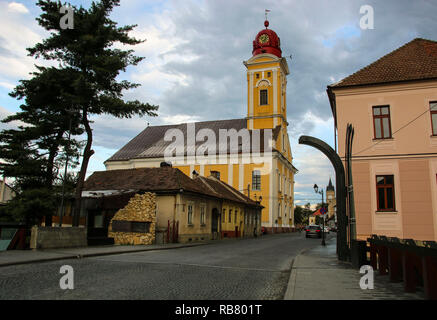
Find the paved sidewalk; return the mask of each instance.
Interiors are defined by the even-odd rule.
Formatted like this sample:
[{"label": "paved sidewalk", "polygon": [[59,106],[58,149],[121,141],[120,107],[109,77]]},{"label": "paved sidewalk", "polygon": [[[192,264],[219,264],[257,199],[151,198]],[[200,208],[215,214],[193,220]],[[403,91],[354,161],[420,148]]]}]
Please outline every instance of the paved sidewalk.
[{"label": "paved sidewalk", "polygon": [[80,258],[98,256],[110,255],[128,253],[145,251],[160,250],[173,249],[198,246],[208,244],[211,242],[204,242],[200,243],[189,243],[185,244],[175,243],[159,245],[118,245],[98,246],[74,248],[55,249],[35,250],[18,250],[0,251],[0,267],[14,265],[59,260],[75,258]]},{"label": "paved sidewalk", "polygon": [[287,289],[284,300],[400,300],[411,300],[424,299],[424,295],[423,290],[415,293],[405,293],[403,289],[403,283],[393,283],[389,282],[388,276],[380,276],[377,271],[374,274],[374,289],[370,289],[364,290],[360,288],[359,283],[361,276],[358,269],[354,269],[351,264],[338,261],[336,254],[336,237],[327,242],[327,247],[320,246],[310,250],[301,252],[294,260]]}]

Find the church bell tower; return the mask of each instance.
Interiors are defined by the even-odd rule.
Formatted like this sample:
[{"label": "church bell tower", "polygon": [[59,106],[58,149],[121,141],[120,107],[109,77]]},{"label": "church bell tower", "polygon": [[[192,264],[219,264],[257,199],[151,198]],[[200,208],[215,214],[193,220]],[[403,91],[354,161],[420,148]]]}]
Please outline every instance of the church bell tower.
[{"label": "church bell tower", "polygon": [[287,61],[282,55],[280,44],[280,39],[274,31],[268,28],[270,22],[266,20],[264,23],[265,29],[261,30],[256,36],[253,45],[252,57],[248,60],[243,62],[247,69],[248,99],[247,127],[249,130],[256,129],[273,129],[279,126],[286,131],[287,125],[286,94],[287,76],[289,72]]}]

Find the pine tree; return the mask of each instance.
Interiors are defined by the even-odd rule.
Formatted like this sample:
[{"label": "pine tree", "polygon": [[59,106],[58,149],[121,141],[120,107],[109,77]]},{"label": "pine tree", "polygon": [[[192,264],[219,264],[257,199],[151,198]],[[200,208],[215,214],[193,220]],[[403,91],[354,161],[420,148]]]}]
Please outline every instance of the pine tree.
[{"label": "pine tree", "polygon": [[[38,67],[38,71],[33,73],[31,80],[22,80],[10,95],[20,100],[24,99],[24,103],[20,107],[21,111],[1,121],[7,124],[16,121],[20,124],[17,129],[5,130],[0,133],[0,158],[4,161],[0,165],[0,170],[4,176],[15,178],[14,186],[18,194],[14,200],[8,204],[4,211],[17,218],[25,218],[28,222],[37,223],[41,221],[42,215],[46,215],[46,225],[51,225],[51,218],[55,211],[57,194],[53,191],[53,185],[58,175],[59,169],[63,164],[63,157],[67,155],[73,160],[70,165],[76,164],[79,153],[80,145],[76,140],[67,138],[67,131],[74,135],[81,135],[83,131],[80,126],[80,119],[67,112],[64,104],[70,100],[72,86],[68,83],[71,78],[69,71],[50,68]],[[23,201],[28,203],[22,205]]]},{"label": "pine tree", "polygon": [[124,50],[115,48],[113,44],[130,45],[137,45],[144,41],[129,37],[129,32],[133,30],[136,25],[118,27],[116,22],[108,18],[114,7],[119,6],[120,0],[109,0],[93,1],[89,9],[73,7],[74,15],[74,24],[73,29],[61,29],[60,24],[61,16],[60,12],[62,3],[48,0],[39,0],[37,4],[43,12],[37,20],[39,24],[51,33],[50,37],[37,44],[32,48],[28,49],[31,56],[57,61],[64,68],[71,70],[72,82],[75,89],[74,95],[70,97],[71,101],[71,110],[81,118],[81,124],[85,130],[87,139],[83,154],[80,172],[76,189],[74,217],[73,225],[78,226],[81,203],[81,195],[89,159],[94,153],[92,149],[93,136],[89,116],[94,115],[107,114],[121,118],[129,118],[135,115],[144,116],[156,116],[157,106],[135,100],[127,102],[122,100],[122,91],[138,87],[139,85],[125,80],[117,81],[117,76],[129,66],[138,64],[144,58],[133,55],[133,50]]}]

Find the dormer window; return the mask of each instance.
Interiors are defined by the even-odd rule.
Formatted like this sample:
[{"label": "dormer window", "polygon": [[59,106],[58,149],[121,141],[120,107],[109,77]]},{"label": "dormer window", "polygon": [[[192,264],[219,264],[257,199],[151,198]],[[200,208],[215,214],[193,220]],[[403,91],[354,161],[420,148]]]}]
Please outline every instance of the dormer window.
[{"label": "dormer window", "polygon": [[261,90],[260,91],[260,105],[267,105],[268,103],[268,91],[267,89],[263,89]]}]

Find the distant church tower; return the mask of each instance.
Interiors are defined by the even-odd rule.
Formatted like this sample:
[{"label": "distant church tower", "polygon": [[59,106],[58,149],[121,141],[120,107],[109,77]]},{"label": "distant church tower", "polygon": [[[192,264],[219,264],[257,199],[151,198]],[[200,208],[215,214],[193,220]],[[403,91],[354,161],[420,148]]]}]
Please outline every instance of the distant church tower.
[{"label": "distant church tower", "polygon": [[336,199],[335,194],[335,190],[331,180],[331,177],[329,180],[329,183],[326,189],[326,198],[328,206],[328,217],[331,218],[335,213]]}]

